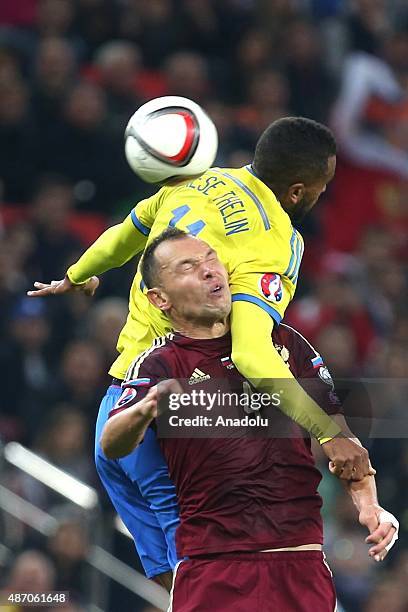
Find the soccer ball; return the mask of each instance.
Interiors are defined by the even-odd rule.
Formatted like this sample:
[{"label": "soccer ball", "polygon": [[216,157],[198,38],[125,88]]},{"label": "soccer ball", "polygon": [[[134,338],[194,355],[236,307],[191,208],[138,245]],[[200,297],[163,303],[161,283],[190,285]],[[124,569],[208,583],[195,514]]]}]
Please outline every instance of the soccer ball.
[{"label": "soccer ball", "polygon": [[213,163],[217,152],[218,140],[216,128],[212,121],[199,105],[184,97],[172,96],[166,96],[151,100],[140,107],[130,119],[125,132],[125,153],[129,164],[136,174],[148,183],[156,183],[165,181],[170,178],[199,175],[207,170]]}]

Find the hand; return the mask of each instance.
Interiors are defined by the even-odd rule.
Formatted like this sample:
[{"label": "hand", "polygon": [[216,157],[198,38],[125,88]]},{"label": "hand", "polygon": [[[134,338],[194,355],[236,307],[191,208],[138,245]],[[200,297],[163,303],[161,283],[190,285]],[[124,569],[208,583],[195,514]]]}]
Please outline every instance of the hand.
[{"label": "hand", "polygon": [[159,409],[158,413],[160,415],[167,411],[169,407],[169,395],[179,395],[183,393],[182,387],[179,381],[175,379],[169,379],[160,382],[157,386],[158,393]]},{"label": "hand", "polygon": [[354,440],[343,436],[335,437],[320,446],[330,460],[330,471],[341,479],[348,480],[361,480],[368,475],[375,475],[376,471],[371,466],[367,450]]},{"label": "hand", "polygon": [[383,560],[398,538],[399,523],[393,515],[377,505],[372,505],[364,506],[359,513],[359,520],[360,524],[366,526],[370,533],[365,542],[375,544],[369,550],[369,555],[378,562]]},{"label": "hand", "polygon": [[148,392],[144,398],[136,402],[135,406],[137,407],[137,413],[145,417],[149,421],[157,417],[158,413],[157,407],[158,403],[158,386],[156,385],[151,387]]},{"label": "hand", "polygon": [[26,292],[29,297],[39,297],[51,295],[60,295],[77,291],[82,292],[89,296],[93,296],[99,285],[99,278],[93,275],[86,283],[78,284],[72,283],[66,275],[64,279],[57,281],[53,281],[49,284],[38,282],[34,282],[35,290]]},{"label": "hand", "polygon": [[[160,414],[168,408],[168,402],[165,401],[170,394],[178,394],[182,393],[182,388],[179,382],[175,379],[169,379],[160,382],[149,389],[149,391],[143,399],[139,400],[136,394],[133,400],[128,403],[128,406],[136,406],[135,414],[141,415],[148,420],[156,419],[159,414],[158,404],[161,402],[160,408],[165,408],[160,410]],[[126,383],[123,387],[126,388]],[[133,385],[129,385],[130,388]]]}]

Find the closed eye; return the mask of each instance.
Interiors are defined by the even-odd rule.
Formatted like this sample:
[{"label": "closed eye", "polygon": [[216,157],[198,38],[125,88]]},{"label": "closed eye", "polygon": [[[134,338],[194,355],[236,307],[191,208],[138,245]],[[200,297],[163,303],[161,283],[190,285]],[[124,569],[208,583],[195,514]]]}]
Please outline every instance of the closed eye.
[{"label": "closed eye", "polygon": [[180,264],[178,266],[178,270],[181,271],[187,271],[191,270],[196,262],[195,262],[191,260],[187,260],[180,262]]}]

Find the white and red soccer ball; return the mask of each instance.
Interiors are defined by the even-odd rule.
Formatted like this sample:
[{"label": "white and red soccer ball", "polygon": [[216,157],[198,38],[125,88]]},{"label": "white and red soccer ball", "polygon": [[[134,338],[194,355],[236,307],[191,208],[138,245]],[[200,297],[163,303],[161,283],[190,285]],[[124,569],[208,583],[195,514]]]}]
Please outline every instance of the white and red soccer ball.
[{"label": "white and red soccer ball", "polygon": [[205,172],[213,163],[217,152],[218,142],[217,131],[212,121],[199,105],[187,98],[175,96],[167,96],[154,99],[141,106],[130,119],[125,132],[125,153],[129,164],[136,174],[145,181],[151,183],[163,182],[173,177],[194,176]]}]

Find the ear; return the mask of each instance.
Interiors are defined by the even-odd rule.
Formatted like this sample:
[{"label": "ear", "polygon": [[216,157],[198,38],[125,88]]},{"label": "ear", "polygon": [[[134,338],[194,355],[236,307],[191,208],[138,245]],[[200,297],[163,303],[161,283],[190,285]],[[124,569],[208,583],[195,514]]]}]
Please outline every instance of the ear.
[{"label": "ear", "polygon": [[172,305],[170,300],[168,296],[162,289],[155,287],[156,288],[148,289],[147,294],[146,293],[148,299],[151,304],[160,310],[164,312],[168,311]]},{"label": "ear", "polygon": [[292,204],[297,204],[303,197],[305,193],[305,187],[304,183],[296,183],[292,185],[289,188],[287,193],[288,199]]}]

